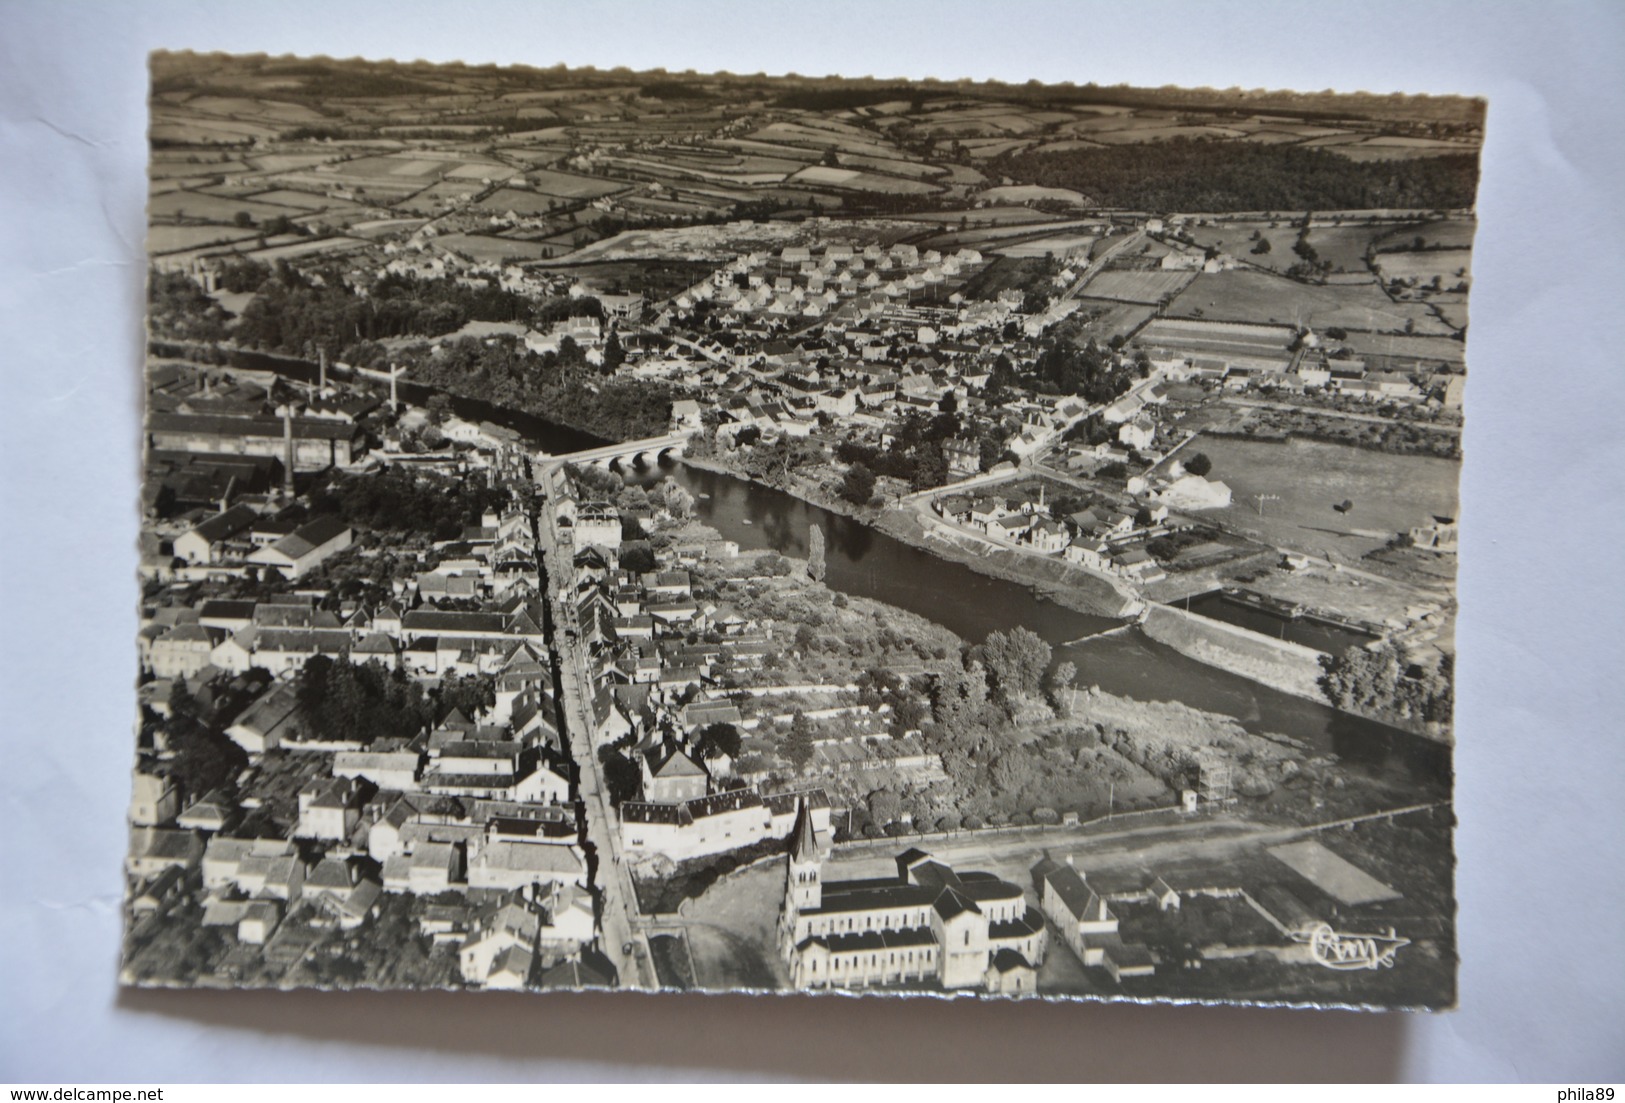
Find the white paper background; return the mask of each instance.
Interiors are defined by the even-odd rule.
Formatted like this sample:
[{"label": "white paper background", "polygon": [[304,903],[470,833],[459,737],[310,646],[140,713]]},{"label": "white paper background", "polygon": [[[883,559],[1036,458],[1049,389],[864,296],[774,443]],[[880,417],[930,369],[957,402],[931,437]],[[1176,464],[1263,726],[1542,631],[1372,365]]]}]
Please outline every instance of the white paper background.
[{"label": "white paper background", "polygon": [[[936,3],[209,4],[9,3],[0,8],[0,311],[4,311],[0,680],[0,1081],[679,1078],[1258,1079],[1526,1079],[1575,1083],[1625,1077],[1625,903],[1621,890],[1621,503],[1621,311],[1625,7],[1612,3],[1290,3],[978,4]],[[789,998],[118,992],[114,980],[132,706],[146,51],[156,47],[728,71],[1485,94],[1491,102],[1473,293],[1461,587],[1459,718],[1461,1012],[1431,1016],[1151,1007]]]}]

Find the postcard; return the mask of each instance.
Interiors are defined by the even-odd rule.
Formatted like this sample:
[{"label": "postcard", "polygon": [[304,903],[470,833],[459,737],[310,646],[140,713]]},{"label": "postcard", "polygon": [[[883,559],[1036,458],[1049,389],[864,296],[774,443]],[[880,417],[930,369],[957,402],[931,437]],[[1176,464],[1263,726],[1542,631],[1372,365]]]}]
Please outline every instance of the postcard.
[{"label": "postcard", "polygon": [[1458,485],[1482,100],[1423,96],[716,75],[159,53],[152,61],[138,708],[121,977],[128,985],[884,993],[1439,1009],[1456,1003],[1452,732]]}]

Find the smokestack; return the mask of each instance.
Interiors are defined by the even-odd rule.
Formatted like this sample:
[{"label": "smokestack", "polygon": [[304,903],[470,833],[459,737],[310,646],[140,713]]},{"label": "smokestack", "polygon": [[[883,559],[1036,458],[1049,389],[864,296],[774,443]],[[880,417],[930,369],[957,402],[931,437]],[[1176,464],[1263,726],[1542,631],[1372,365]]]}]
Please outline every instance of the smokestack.
[{"label": "smokestack", "polygon": [[295,456],[292,421],[292,409],[291,404],[283,407],[284,459],[285,463],[284,484],[284,495],[291,500],[294,495],[294,460]]},{"label": "smokestack", "polygon": [[398,409],[397,378],[399,371],[397,365],[391,364],[390,369],[390,399],[392,410]]},{"label": "smokestack", "polygon": [[327,390],[327,381],[328,359],[326,348],[322,346],[319,351],[319,385],[321,393],[325,394]]}]

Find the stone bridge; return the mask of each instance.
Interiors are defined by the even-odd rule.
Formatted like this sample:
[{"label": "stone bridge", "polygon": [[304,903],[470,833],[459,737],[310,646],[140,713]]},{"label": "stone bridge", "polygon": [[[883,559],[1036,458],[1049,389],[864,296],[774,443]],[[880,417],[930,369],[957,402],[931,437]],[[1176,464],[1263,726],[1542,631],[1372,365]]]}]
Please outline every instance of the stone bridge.
[{"label": "stone bridge", "polygon": [[626,462],[641,468],[654,467],[663,459],[682,455],[694,430],[683,430],[658,437],[615,443],[596,448],[558,455],[539,454],[536,458],[537,466],[544,470],[570,464],[584,466],[589,464],[613,470]]}]

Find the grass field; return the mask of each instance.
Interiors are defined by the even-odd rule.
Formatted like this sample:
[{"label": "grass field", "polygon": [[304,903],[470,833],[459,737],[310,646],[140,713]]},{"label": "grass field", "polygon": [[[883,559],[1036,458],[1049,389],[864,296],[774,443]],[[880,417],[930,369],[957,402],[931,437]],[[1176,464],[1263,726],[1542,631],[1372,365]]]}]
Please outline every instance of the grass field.
[{"label": "grass field", "polygon": [[1464,249],[1442,249],[1417,252],[1382,253],[1376,258],[1383,280],[1402,279],[1415,279],[1425,285],[1435,276],[1439,277],[1442,287],[1447,289],[1470,279],[1471,252]]},{"label": "grass field", "polygon": [[1374,283],[1370,285],[1315,286],[1244,269],[1200,275],[1174,302],[1168,311],[1172,316],[1310,326],[1319,330],[1336,325],[1347,329],[1400,333],[1410,322],[1415,333],[1425,335],[1447,335],[1449,331],[1422,303],[1393,303]]},{"label": "grass field", "polygon": [[1346,905],[1360,905],[1398,898],[1398,893],[1313,839],[1270,848],[1269,853],[1324,892]]},{"label": "grass field", "polygon": [[148,213],[149,221],[166,220],[194,220],[224,224],[231,224],[238,213],[246,211],[257,221],[282,215],[291,216],[305,213],[290,207],[244,199],[232,199],[191,191],[176,191],[153,196],[149,202]]},{"label": "grass field", "polygon": [[1152,270],[1148,271],[1104,271],[1089,281],[1085,288],[1090,297],[1134,303],[1154,305],[1165,296],[1176,295],[1193,279],[1190,272]]},{"label": "grass field", "polygon": [[154,255],[181,251],[208,245],[235,242],[257,237],[256,231],[219,226],[178,226],[161,224],[150,227],[147,238],[147,251]]},{"label": "grass field", "polygon": [[808,166],[795,173],[789,178],[789,182],[854,190],[903,195],[922,195],[934,193],[939,190],[936,186],[917,181],[846,169],[821,166]]},{"label": "grass field", "polygon": [[[1429,522],[1431,515],[1458,516],[1460,462],[1431,456],[1398,455],[1344,445],[1295,439],[1279,443],[1204,435],[1186,450],[1205,453],[1213,463],[1211,478],[1223,481],[1233,489],[1233,505],[1204,515],[1229,528],[1276,546],[1300,549],[1349,561],[1386,544],[1396,532]],[[1254,495],[1276,495],[1265,503],[1261,517]],[[1347,499],[1354,504],[1345,514],[1332,509]]]},{"label": "grass field", "polygon": [[447,248],[480,261],[499,261],[544,259],[557,251],[535,243],[473,234],[447,234],[437,239],[439,244]]}]

